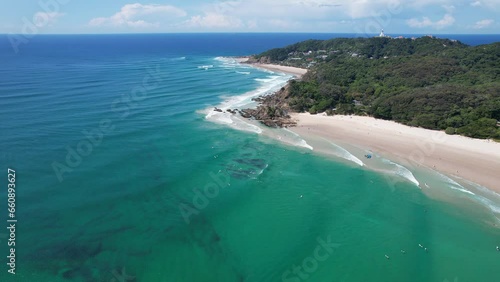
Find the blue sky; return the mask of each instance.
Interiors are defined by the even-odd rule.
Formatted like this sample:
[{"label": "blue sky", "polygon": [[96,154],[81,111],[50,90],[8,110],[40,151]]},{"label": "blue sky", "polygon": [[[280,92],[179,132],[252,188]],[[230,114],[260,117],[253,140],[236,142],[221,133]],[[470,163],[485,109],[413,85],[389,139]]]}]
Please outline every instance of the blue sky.
[{"label": "blue sky", "polygon": [[311,32],[348,33],[377,33],[383,28],[389,35],[406,34],[447,34],[458,33],[477,34],[500,33],[500,0],[314,0],[237,0],[227,1],[199,0],[183,1],[143,0],[139,2],[123,0],[0,0],[2,7],[0,11],[0,33],[31,33],[30,29],[40,33],[156,33],[179,32]]}]

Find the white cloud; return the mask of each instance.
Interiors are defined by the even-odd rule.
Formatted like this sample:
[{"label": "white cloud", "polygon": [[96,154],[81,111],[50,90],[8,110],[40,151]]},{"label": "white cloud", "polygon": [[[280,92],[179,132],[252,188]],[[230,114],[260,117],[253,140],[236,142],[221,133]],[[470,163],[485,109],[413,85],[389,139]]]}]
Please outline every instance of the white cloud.
[{"label": "white cloud", "polygon": [[180,24],[181,27],[193,28],[210,29],[229,29],[240,28],[244,26],[243,21],[238,17],[232,13],[239,5],[239,1],[222,1],[214,3],[202,5],[201,8],[202,11],[201,14],[195,15],[189,19]]},{"label": "white cloud", "polygon": [[443,6],[450,5],[454,2],[451,0],[410,0],[408,4],[408,6],[412,7],[413,8],[420,9],[420,10],[426,7],[431,6]]},{"label": "white cloud", "polygon": [[37,12],[33,17],[33,23],[38,27],[52,26],[59,18],[65,15],[64,13],[52,12]]},{"label": "white cloud", "polygon": [[441,6],[445,9],[448,14],[452,14],[455,10],[455,6],[451,5],[443,5]]},{"label": "white cloud", "polygon": [[116,26],[114,27],[126,26],[134,28],[157,27],[161,24],[158,22],[149,22],[144,18],[163,17],[161,18],[170,17],[177,18],[187,16],[186,12],[181,9],[168,5],[157,5],[153,4],[149,5],[145,5],[138,3],[133,4],[127,4],[122,7],[120,11],[109,17],[100,17],[90,20],[88,24],[91,26]]},{"label": "white cloud", "polygon": [[258,19],[262,22],[269,22],[278,19],[295,22],[300,21],[305,22],[312,21],[339,20],[345,19],[345,20],[365,18],[369,18],[383,13],[388,14],[397,14],[401,9],[402,0],[337,0],[332,2],[332,0],[260,0],[244,1],[241,0],[237,1],[222,1],[217,3],[207,4],[201,7],[201,13],[194,17],[204,17],[208,14],[214,13],[228,17],[233,17],[241,20],[245,23],[245,19]]},{"label": "white cloud", "polygon": [[[169,5],[142,4],[138,3],[125,5],[116,13],[107,17],[97,17],[89,21],[89,26],[100,27],[100,26],[130,28],[147,28],[162,27],[161,31],[292,31],[327,31],[360,29],[364,30],[368,27],[375,29],[384,28],[403,29],[397,25],[403,16],[410,14],[413,18],[406,20],[408,26],[416,28],[443,29],[454,25],[460,20],[457,13],[473,7],[495,10],[500,0],[348,0],[208,0],[197,4],[187,5],[185,10]],[[432,16],[438,9],[442,10],[442,19],[437,16]],[[465,22],[459,22],[465,27]],[[472,24],[467,27],[472,28]]]},{"label": "white cloud", "polygon": [[241,20],[235,17],[230,16],[222,14],[211,12],[206,12],[203,16],[199,15],[191,17],[192,18],[185,22],[185,25],[189,27],[209,28],[239,28],[243,26],[243,24]]},{"label": "white cloud", "polygon": [[143,20],[138,20],[136,21],[130,21],[126,23],[129,26],[133,28],[140,28],[155,27],[159,27],[159,23],[150,23]]},{"label": "white cloud", "polygon": [[473,28],[477,29],[481,29],[486,28],[490,26],[494,23],[494,20],[492,19],[483,19],[485,20],[477,21],[475,24]]},{"label": "white cloud", "polygon": [[398,0],[377,0],[373,1],[365,0],[356,0],[352,1],[341,1],[342,5],[341,10],[348,16],[352,19],[357,19],[378,16],[376,15],[383,14],[397,14],[399,10],[401,10],[403,4]]},{"label": "white cloud", "polygon": [[[403,29],[395,24],[405,15],[412,14],[415,16],[405,21],[408,26],[421,29],[432,29],[441,30],[460,25],[465,26],[464,17],[459,17],[455,14],[473,6],[480,5],[484,8],[489,7],[494,3],[498,4],[500,0],[351,0],[254,0],[250,1],[238,0],[222,1],[211,0],[206,4],[198,6],[189,19],[177,25],[176,28],[183,30],[198,28],[205,30],[246,30],[287,31],[309,31],[313,30],[324,31],[360,27],[364,33],[370,23],[377,23],[370,27],[372,32],[380,28]],[[433,14],[439,9],[443,11],[441,16]],[[341,23],[349,23],[350,27],[346,24]]]},{"label": "white cloud", "polygon": [[470,2],[470,6],[478,8],[484,8],[495,11],[499,11],[500,9],[500,0],[475,0],[477,1]]},{"label": "white cloud", "polygon": [[278,19],[272,19],[267,21],[268,25],[272,27],[274,30],[274,28],[281,29],[289,29],[294,28],[300,26],[300,23],[295,22],[293,21]]},{"label": "white cloud", "polygon": [[407,21],[407,24],[411,27],[417,28],[421,28],[430,27],[436,29],[442,29],[450,26],[454,24],[455,22],[455,18],[450,14],[445,14],[442,19],[441,19],[437,21],[433,21],[427,17],[424,17],[420,20],[415,18],[413,18]]},{"label": "white cloud", "polygon": [[480,3],[485,6],[496,11],[498,11],[500,8],[500,0],[484,0]]}]

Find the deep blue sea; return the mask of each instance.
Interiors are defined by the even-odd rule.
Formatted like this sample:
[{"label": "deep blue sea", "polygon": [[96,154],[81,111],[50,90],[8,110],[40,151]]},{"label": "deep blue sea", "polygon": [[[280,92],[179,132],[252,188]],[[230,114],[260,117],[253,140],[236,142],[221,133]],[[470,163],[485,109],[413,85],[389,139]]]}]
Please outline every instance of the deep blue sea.
[{"label": "deep blue sea", "polygon": [[[384,175],[337,160],[314,154],[300,137],[286,131],[270,131],[254,124],[214,113],[213,107],[238,108],[252,105],[251,97],[272,93],[284,85],[292,76],[242,65],[230,57],[253,54],[305,40],[356,36],[348,34],[140,34],[134,35],[36,35],[15,52],[6,35],[0,36],[0,228],[0,281],[177,281],[182,282],[285,281],[497,281],[500,276],[499,253],[494,249],[500,242],[500,229],[491,226],[498,223],[498,203],[482,201],[441,184],[452,201],[443,201],[427,197],[410,181],[398,181],[395,187],[389,187],[389,178],[401,178],[399,174]],[[16,170],[16,276],[8,273],[7,187],[7,168]],[[500,41],[500,35],[439,35],[475,45]],[[271,138],[278,135],[286,140]]]}]

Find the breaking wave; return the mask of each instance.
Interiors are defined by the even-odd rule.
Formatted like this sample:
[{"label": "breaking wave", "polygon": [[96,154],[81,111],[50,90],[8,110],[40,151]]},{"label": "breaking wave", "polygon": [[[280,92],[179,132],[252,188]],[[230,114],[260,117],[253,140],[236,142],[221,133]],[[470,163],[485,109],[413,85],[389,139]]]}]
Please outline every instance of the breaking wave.
[{"label": "breaking wave", "polygon": [[405,167],[401,165],[391,161],[387,159],[382,159],[382,162],[395,166],[393,172],[398,175],[408,180],[418,186],[420,186],[420,184],[411,171]]},{"label": "breaking wave", "polygon": [[364,166],[364,164],[362,161],[347,150],[344,148],[326,139],[323,139],[326,141],[337,149],[338,154],[337,155],[342,158],[350,161],[355,163],[360,166]]}]

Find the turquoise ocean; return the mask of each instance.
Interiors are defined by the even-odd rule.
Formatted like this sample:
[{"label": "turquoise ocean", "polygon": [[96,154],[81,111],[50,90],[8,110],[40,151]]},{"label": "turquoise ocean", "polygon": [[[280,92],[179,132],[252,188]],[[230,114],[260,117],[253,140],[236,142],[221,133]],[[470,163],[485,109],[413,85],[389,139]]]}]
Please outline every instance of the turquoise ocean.
[{"label": "turquoise ocean", "polygon": [[[160,34],[148,35],[37,35],[14,51],[5,35],[0,42],[0,184],[0,254],[1,260],[0,281],[120,281],[216,282],[305,281],[413,281],[460,282],[500,281],[500,252],[494,248],[500,244],[500,196],[478,185],[429,171],[418,171],[390,161],[374,153],[373,161],[380,163],[381,170],[361,168],[363,149],[332,143],[332,156],[318,153],[302,137],[284,129],[268,129],[229,114],[214,112],[212,108],[239,109],[255,105],[251,98],[278,91],[292,76],[240,65],[233,57],[257,53],[311,38],[320,39],[355,35],[325,34]],[[16,170],[16,275],[8,274],[7,173],[8,168]],[[500,41],[500,36],[453,35],[448,37],[473,45]],[[429,183],[434,193],[424,192],[415,183]]]}]

